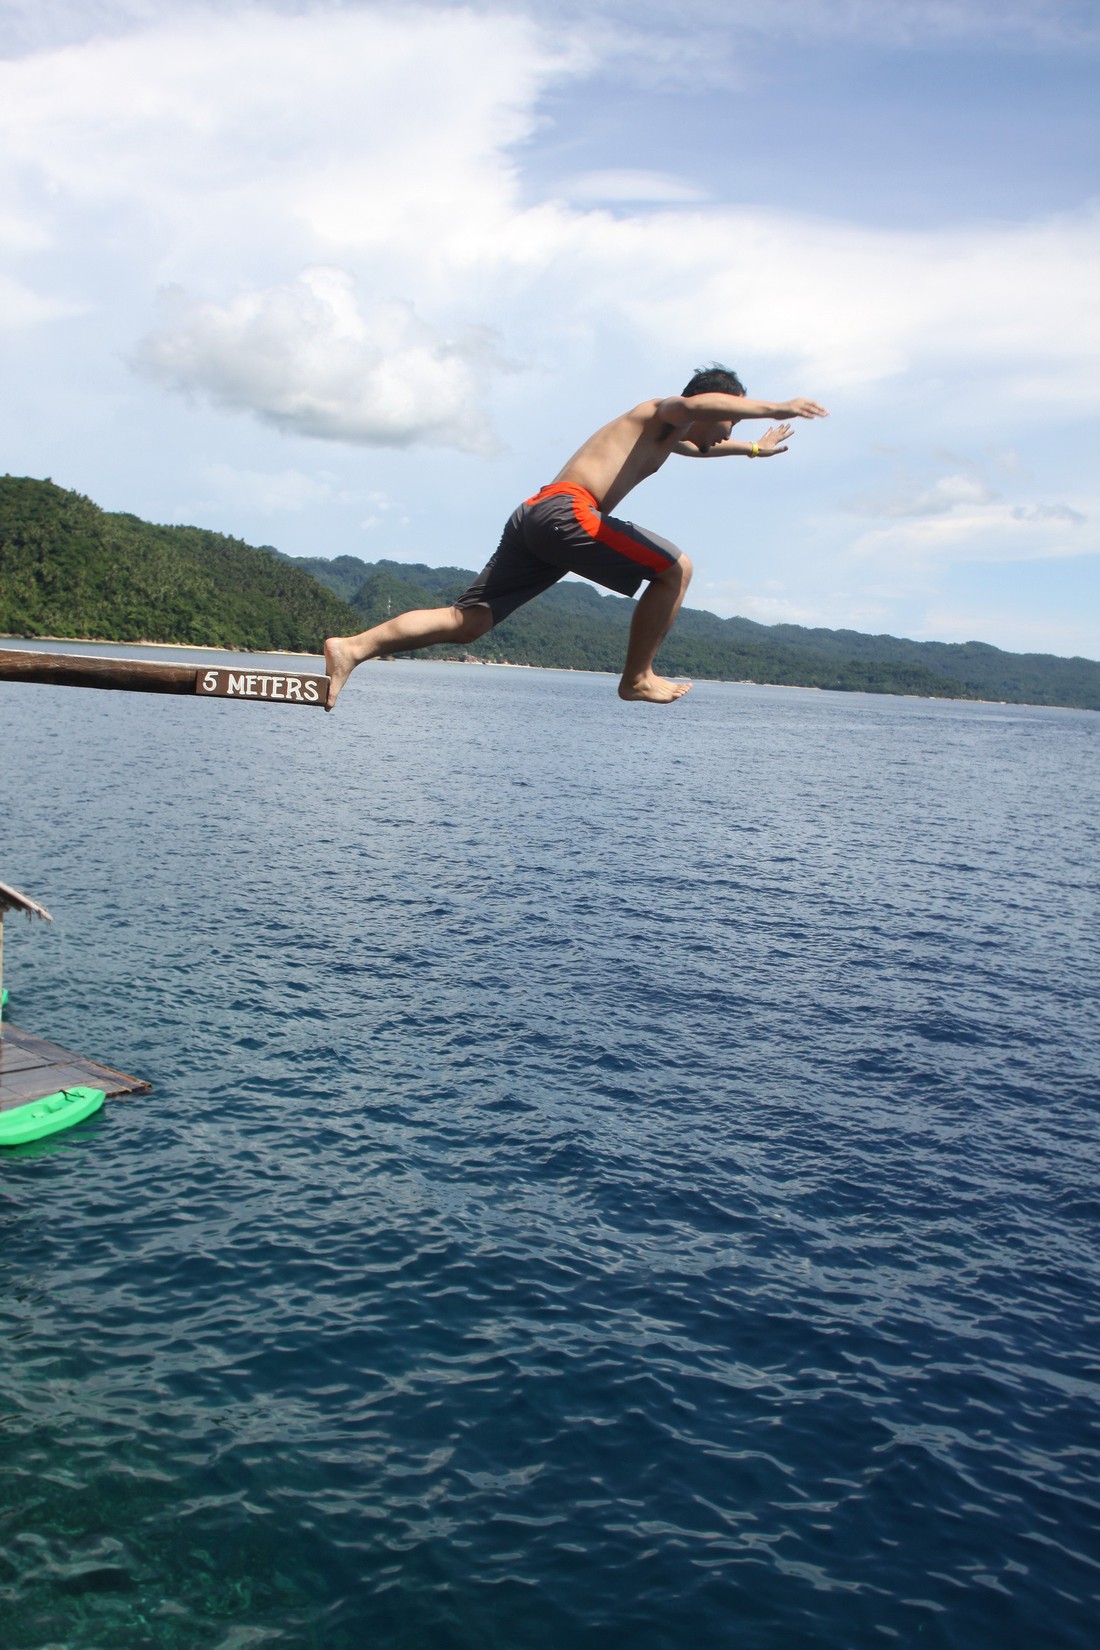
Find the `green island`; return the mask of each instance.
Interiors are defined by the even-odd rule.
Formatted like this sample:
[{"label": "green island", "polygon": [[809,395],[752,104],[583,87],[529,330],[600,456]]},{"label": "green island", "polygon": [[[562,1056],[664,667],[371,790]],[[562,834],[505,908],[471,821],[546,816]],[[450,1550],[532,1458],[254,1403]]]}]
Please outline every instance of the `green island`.
[{"label": "green island", "polygon": [[[447,604],[469,584],[474,570],[355,558],[295,558],[202,528],[152,525],[132,515],[105,512],[85,497],[42,479],[0,476],[0,635],[168,643],[250,650],[318,652],[326,634],[353,632],[409,608]],[[665,675],[854,691],[1100,709],[1100,663],[1082,658],[1011,653],[983,643],[920,642],[853,631],[758,623],[684,607],[657,663]],[[619,673],[634,603],[570,580],[558,585],[471,647],[437,647],[418,656]]]}]

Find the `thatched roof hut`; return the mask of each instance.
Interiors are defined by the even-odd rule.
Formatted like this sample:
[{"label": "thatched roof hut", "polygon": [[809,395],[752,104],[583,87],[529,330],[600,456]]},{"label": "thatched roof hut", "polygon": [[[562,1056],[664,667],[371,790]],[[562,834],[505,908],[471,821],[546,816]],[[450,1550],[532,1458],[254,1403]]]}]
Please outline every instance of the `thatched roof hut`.
[{"label": "thatched roof hut", "polygon": [[53,921],[46,909],[19,891],[0,881],[0,922],[9,910],[19,910],[32,917],[37,917],[47,921]]}]

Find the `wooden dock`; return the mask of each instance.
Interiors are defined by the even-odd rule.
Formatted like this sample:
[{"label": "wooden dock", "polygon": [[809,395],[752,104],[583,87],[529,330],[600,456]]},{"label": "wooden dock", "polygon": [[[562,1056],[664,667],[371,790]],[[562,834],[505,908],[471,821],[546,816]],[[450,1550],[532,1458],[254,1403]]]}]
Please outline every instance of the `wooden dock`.
[{"label": "wooden dock", "polygon": [[102,1089],[109,1097],[149,1093],[153,1085],[71,1052],[8,1022],[0,1039],[0,1113],[65,1089],[83,1085]]}]

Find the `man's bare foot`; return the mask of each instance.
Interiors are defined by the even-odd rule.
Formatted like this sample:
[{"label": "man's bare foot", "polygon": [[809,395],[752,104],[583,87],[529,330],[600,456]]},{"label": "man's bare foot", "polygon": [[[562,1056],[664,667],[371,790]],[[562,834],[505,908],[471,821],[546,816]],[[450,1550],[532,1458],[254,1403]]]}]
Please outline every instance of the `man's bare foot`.
[{"label": "man's bare foot", "polygon": [[669,680],[649,672],[643,675],[631,678],[624,677],[621,681],[618,690],[619,697],[625,700],[661,703],[669,703],[685,695],[691,689],[691,684]]},{"label": "man's bare foot", "polygon": [[329,684],[325,708],[327,712],[332,711],[341,690],[352,671],[360,661],[348,638],[328,638],[324,645],[324,654]]}]

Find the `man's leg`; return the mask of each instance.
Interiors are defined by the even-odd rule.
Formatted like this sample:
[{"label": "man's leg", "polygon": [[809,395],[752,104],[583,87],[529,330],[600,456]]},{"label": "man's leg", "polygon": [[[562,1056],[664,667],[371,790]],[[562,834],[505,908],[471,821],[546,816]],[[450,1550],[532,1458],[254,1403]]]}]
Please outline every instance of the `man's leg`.
[{"label": "man's leg", "polygon": [[468,608],[448,607],[407,612],[354,636],[328,639],[325,643],[324,652],[329,683],[326,709],[331,711],[347,678],[359,663],[391,653],[428,647],[437,643],[475,641],[493,627],[492,613],[486,604]]},{"label": "man's leg", "polygon": [[691,684],[672,681],[655,675],[652,668],[656,655],[676,616],[690,582],[692,565],[688,557],[682,556],[663,572],[654,577],[637,603],[632,621],[626,662],[618,691],[622,699],[663,703],[671,702],[688,692]]}]

